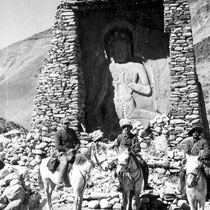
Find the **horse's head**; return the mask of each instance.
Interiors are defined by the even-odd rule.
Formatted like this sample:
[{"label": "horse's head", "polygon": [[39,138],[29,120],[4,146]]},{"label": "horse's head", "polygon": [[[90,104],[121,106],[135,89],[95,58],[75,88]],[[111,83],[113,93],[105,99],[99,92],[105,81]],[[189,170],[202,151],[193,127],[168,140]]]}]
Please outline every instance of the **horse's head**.
[{"label": "horse's head", "polygon": [[107,157],[106,146],[102,143],[98,142],[94,142],[93,144],[92,142],[91,149],[91,159],[95,165],[101,167],[104,171],[108,170],[108,161]]},{"label": "horse's head", "polygon": [[131,152],[129,147],[124,147],[120,149],[119,150],[117,157],[117,171],[115,172],[119,173],[122,172],[122,169],[127,167],[130,159]]},{"label": "horse's head", "polygon": [[200,177],[201,173],[201,169],[203,166],[202,162],[199,160],[199,156],[186,155],[186,184],[188,188],[191,188],[196,186]]}]

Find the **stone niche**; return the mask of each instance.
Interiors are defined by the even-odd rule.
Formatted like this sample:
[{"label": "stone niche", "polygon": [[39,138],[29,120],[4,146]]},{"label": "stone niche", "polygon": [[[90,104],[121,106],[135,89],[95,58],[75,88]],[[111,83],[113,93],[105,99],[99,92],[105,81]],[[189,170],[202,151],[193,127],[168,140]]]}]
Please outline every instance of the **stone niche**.
[{"label": "stone niche", "polygon": [[169,49],[169,39],[168,34],[164,33],[163,6],[163,1],[157,1],[153,3],[148,1],[142,4],[136,5],[132,2],[125,4],[120,4],[105,6],[90,9],[90,6],[83,5],[82,9],[78,9],[76,13],[78,21],[78,30],[80,47],[82,54],[81,60],[84,77],[86,95],[85,102],[85,123],[89,131],[93,131],[99,127],[110,137],[119,131],[119,119],[124,118],[130,118],[133,122],[140,121],[144,126],[159,113],[168,113],[170,101],[170,73],[168,61]]},{"label": "stone niche", "polygon": [[54,134],[63,117],[70,117],[71,125],[79,134],[85,126],[87,132],[92,132],[100,127],[104,131],[105,136],[113,140],[120,131],[119,122],[120,118],[128,118],[134,122],[139,121],[146,127],[148,122],[160,113],[168,115],[170,119],[170,140],[176,146],[187,135],[187,131],[196,125],[203,125],[208,132],[205,109],[195,67],[192,33],[190,19],[189,4],[187,0],[107,0],[103,1],[99,0],[61,0],[56,13],[52,39],[43,70],[40,76],[36,96],[34,100],[34,109],[32,114],[31,131],[40,132],[42,136]]}]

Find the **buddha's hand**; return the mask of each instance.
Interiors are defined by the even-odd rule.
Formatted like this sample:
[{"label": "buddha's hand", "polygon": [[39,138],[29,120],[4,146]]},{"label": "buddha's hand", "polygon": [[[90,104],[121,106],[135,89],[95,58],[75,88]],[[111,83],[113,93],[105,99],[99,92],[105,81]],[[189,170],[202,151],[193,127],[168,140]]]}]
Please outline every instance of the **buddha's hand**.
[{"label": "buddha's hand", "polygon": [[119,76],[119,83],[124,84],[126,83],[125,77],[125,73],[123,71]]},{"label": "buddha's hand", "polygon": [[115,63],[115,62],[113,58],[114,57],[110,57],[111,63]]}]

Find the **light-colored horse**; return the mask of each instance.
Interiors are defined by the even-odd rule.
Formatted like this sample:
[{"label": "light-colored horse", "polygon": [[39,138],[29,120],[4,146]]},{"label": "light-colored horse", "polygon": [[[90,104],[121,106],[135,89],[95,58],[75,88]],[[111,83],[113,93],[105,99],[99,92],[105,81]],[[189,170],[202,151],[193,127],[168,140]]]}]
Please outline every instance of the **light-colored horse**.
[{"label": "light-colored horse", "polygon": [[204,210],[204,206],[206,201],[207,189],[207,182],[205,177],[203,173],[203,168],[202,170],[203,165],[200,160],[199,162],[198,156],[185,155],[187,160],[186,163],[186,192],[188,200],[191,210]]},{"label": "light-colored horse", "polygon": [[[79,154],[76,155],[76,158],[71,170],[70,171],[67,176],[71,185],[73,189],[74,197],[74,202],[73,209],[76,210],[81,210],[82,206],[83,196],[85,190],[88,182],[90,178],[90,174],[91,170],[94,166],[98,166],[102,168],[103,170],[107,170],[108,166],[108,164],[106,154],[106,149],[102,147],[98,144],[93,143],[88,149],[85,153]],[[58,169],[53,173],[48,169],[47,164],[50,158],[50,157],[47,158],[42,160],[41,164],[40,165],[40,173],[42,180],[44,184],[44,188],[47,196],[47,207],[49,210],[53,210],[52,202],[51,199],[52,193],[55,188],[56,184],[58,184],[58,173],[59,175]]]},{"label": "light-colored horse", "polygon": [[119,150],[117,160],[117,168],[116,173],[120,176],[122,180],[123,198],[123,209],[126,210],[132,210],[132,204],[133,196],[135,196],[135,202],[136,210],[139,210],[141,206],[140,194],[143,188],[144,181],[143,180],[143,172],[141,168],[137,163],[137,161],[135,156],[136,155],[131,152],[129,148],[126,147],[121,150]]}]

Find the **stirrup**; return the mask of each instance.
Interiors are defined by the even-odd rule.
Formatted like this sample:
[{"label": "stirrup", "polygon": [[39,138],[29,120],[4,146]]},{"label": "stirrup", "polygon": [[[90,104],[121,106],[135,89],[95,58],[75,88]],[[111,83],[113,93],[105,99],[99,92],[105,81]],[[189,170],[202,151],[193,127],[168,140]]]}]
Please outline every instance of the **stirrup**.
[{"label": "stirrup", "polygon": [[148,184],[147,183],[144,187],[145,190],[152,190],[154,188],[152,187]]},{"label": "stirrup", "polygon": [[64,186],[64,184],[62,183],[60,183],[56,185],[55,190],[63,190]]},{"label": "stirrup", "polygon": [[123,192],[123,190],[121,186],[118,186],[117,189],[118,192]]}]

